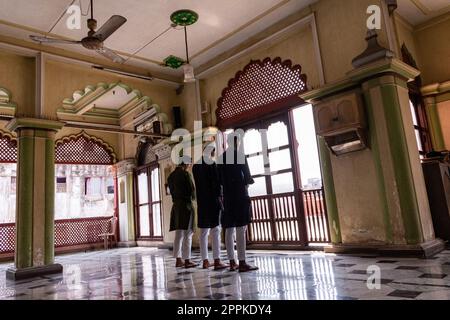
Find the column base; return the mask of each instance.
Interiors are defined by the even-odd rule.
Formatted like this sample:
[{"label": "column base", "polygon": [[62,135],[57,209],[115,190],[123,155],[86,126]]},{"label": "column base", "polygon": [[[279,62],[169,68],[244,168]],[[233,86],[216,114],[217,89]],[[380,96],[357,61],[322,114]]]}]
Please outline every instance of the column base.
[{"label": "column base", "polygon": [[43,266],[36,267],[24,268],[22,269],[10,268],[6,270],[6,279],[15,281],[25,279],[36,277],[44,275],[59,273],[63,273],[63,266],[60,264],[52,264]]},{"label": "column base", "polygon": [[419,258],[430,258],[445,249],[445,243],[439,238],[416,245],[377,245],[335,244],[324,248],[325,253],[348,254],[372,254],[380,256],[414,257]]}]

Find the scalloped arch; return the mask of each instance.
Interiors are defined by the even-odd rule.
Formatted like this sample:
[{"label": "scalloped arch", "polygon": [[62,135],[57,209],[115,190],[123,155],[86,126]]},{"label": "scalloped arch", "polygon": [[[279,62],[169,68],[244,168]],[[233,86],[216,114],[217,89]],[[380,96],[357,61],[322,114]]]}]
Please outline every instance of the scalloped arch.
[{"label": "scalloped arch", "polygon": [[304,102],[297,96],[301,93],[307,91],[306,75],[302,73],[302,69],[300,65],[292,65],[291,60],[283,60],[279,57],[272,59],[268,57],[263,60],[252,60],[245,66],[243,70],[237,72],[234,78],[230,79],[227,86],[222,92],[222,96],[218,99],[216,112],[217,126],[223,128],[236,125],[254,119],[259,116],[268,114],[282,110],[287,106],[293,106]]},{"label": "scalloped arch", "polygon": [[18,153],[17,138],[12,135],[11,133],[4,131],[0,129],[0,162],[5,163],[16,163],[18,158]]},{"label": "scalloped arch", "polygon": [[63,137],[55,142],[55,163],[74,164],[87,164],[110,165],[116,163],[117,158],[113,149],[108,143],[101,139],[92,135],[88,135],[85,131],[81,131],[80,133]]}]

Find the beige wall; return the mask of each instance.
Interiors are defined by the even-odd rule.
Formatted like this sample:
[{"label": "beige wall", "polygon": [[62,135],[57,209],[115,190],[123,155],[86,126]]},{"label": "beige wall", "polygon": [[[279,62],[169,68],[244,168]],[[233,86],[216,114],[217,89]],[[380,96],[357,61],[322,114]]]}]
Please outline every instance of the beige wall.
[{"label": "beige wall", "polygon": [[415,34],[423,81],[424,85],[441,82],[444,82],[450,80],[450,39],[449,35],[450,25],[450,13],[443,18],[439,18],[437,21],[432,21],[425,26],[419,27],[415,29]]},{"label": "beige wall", "polygon": [[397,34],[397,38],[399,47],[400,49],[404,43],[416,62],[419,68],[421,68],[421,64],[419,58],[414,30],[413,26],[406,21],[402,18],[396,14],[395,19],[395,23]]},{"label": "beige wall", "polygon": [[31,116],[34,114],[35,100],[35,59],[31,57],[25,57],[7,53],[0,51],[0,87],[3,87],[10,91],[12,95],[12,101],[16,103],[18,107],[17,110],[17,115],[22,115]]},{"label": "beige wall", "polygon": [[437,106],[437,108],[441,125],[444,140],[446,149],[450,151],[450,100],[447,100],[447,101],[439,103]]}]

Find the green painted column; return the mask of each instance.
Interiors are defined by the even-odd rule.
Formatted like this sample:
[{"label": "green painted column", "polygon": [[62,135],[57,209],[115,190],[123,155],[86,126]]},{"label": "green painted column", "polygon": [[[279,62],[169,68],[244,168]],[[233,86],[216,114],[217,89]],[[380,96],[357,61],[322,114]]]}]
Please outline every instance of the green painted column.
[{"label": "green painted column", "polygon": [[7,270],[7,278],[15,280],[50,273],[61,272],[63,267],[54,263],[54,213],[55,191],[55,132],[63,127],[61,122],[28,118],[15,118],[6,126],[9,130],[17,132],[18,141],[17,185],[16,208],[16,235],[15,268]]},{"label": "green painted column", "polygon": [[326,205],[327,210],[329,227],[331,240],[333,244],[337,244],[342,242],[342,240],[337,203],[331,162],[330,157],[330,152],[325,142],[324,137],[317,137],[318,141],[318,145],[320,160],[324,189]]},{"label": "green painted column", "polygon": [[431,137],[433,149],[436,151],[441,151],[446,150],[445,144],[444,140],[440,121],[437,109],[437,104],[435,95],[429,97],[425,97],[424,100],[426,108],[426,112],[429,128],[429,132]]}]

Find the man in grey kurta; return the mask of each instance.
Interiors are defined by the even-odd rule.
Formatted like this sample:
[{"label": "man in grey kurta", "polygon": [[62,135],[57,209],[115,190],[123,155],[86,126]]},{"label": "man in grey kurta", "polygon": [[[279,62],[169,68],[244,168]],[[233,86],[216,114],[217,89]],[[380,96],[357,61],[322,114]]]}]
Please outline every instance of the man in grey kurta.
[{"label": "man in grey kurta", "polygon": [[198,265],[190,261],[191,252],[192,238],[194,231],[194,226],[195,212],[192,201],[195,199],[195,189],[190,175],[187,171],[190,165],[186,161],[178,166],[168,177],[168,183],[173,202],[171,213],[170,226],[170,231],[175,231],[174,250],[174,255],[176,258],[176,267],[192,268]]}]

